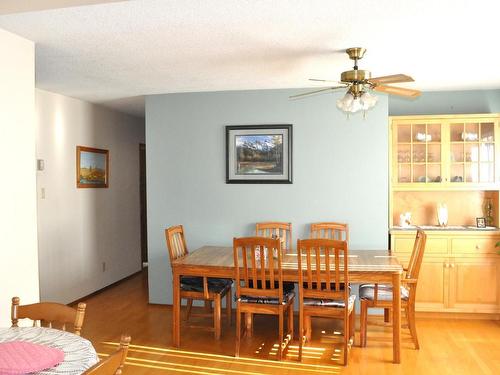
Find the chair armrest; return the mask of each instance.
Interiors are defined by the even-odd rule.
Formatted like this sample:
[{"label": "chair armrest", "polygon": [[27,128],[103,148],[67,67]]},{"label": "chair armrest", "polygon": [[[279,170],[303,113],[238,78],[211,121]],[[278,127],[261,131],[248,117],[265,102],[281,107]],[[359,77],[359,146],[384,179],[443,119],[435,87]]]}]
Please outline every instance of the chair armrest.
[{"label": "chair armrest", "polygon": [[415,284],[417,283],[417,279],[413,279],[410,278],[406,279],[402,279],[401,282],[407,284]]}]

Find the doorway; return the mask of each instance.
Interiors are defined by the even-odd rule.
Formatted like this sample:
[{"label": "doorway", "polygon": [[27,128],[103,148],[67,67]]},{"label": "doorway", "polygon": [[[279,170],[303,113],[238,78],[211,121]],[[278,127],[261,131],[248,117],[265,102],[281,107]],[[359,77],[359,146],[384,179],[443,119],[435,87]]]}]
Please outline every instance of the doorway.
[{"label": "doorway", "polygon": [[140,142],[139,147],[140,169],[140,210],[141,244],[141,254],[142,268],[147,267],[148,263],[147,233],[147,200],[146,177],[146,145]]}]

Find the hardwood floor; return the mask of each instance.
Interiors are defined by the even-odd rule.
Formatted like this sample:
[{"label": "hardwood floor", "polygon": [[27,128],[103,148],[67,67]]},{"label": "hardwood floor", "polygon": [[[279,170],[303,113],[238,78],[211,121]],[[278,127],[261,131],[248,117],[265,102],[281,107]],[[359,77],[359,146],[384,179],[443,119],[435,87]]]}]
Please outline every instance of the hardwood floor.
[{"label": "hardwood floor", "polygon": [[[277,322],[272,317],[256,316],[254,337],[242,340],[241,357],[237,359],[233,357],[235,341],[235,327],[223,323],[222,340],[216,341],[211,332],[194,329],[182,329],[182,348],[176,349],[171,347],[171,307],[148,304],[147,274],[144,272],[86,300],[87,307],[82,336],[91,340],[100,356],[104,357],[117,349],[121,332],[131,334],[132,340],[124,374],[226,374],[253,375],[276,374],[298,374],[302,375],[341,374],[500,374],[500,322],[483,320],[416,319],[421,349],[415,351],[407,329],[403,329],[402,365],[392,365],[391,327],[369,324],[366,348],[353,347],[349,355],[349,365],[345,368],[339,364],[342,357],[340,337],[335,334],[337,327],[332,325],[332,320],[313,321],[313,342],[305,348],[302,365],[296,361],[298,341],[293,342],[284,362],[274,361],[276,354]],[[200,319],[200,324],[211,324],[210,320]]]}]

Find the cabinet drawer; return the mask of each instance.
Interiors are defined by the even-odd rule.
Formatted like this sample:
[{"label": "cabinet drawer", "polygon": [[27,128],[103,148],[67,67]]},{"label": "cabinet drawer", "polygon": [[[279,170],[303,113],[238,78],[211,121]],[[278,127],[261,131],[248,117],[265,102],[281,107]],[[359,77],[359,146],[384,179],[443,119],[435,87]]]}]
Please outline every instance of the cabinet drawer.
[{"label": "cabinet drawer", "polygon": [[[428,236],[426,243],[425,250],[425,254],[448,254],[448,240],[445,238],[429,238]],[[394,247],[393,251],[397,253],[411,253],[413,249],[415,239],[416,238],[412,237],[407,238],[394,238]]]},{"label": "cabinet drawer", "polygon": [[451,240],[452,242],[451,247],[452,253],[456,254],[458,253],[473,254],[496,253],[495,245],[498,239],[492,238],[456,238]]}]

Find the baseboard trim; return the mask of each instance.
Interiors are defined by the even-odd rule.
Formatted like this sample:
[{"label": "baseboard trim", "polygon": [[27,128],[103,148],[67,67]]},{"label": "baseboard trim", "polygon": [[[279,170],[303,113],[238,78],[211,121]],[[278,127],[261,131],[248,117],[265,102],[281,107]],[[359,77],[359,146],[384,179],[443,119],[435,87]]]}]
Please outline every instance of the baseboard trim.
[{"label": "baseboard trim", "polygon": [[72,306],[76,305],[81,302],[85,302],[85,300],[90,298],[105,291],[122,283],[134,277],[143,272],[143,269],[140,270],[130,275],[104,287],[98,290],[80,298],[67,304],[68,306]]}]

